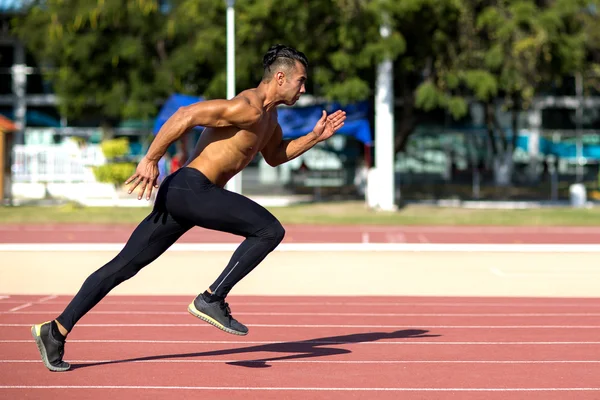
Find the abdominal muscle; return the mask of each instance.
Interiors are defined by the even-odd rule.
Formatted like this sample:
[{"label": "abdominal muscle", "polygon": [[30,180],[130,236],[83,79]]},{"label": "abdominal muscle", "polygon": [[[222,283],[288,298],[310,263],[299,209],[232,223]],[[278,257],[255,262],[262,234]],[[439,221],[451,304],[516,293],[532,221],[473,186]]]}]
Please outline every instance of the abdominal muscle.
[{"label": "abdominal muscle", "polygon": [[200,136],[193,153],[184,166],[192,167],[200,171],[212,182],[218,186],[224,187],[231,178],[246,167],[258,152],[258,136],[251,132],[243,131],[233,127],[229,128],[206,128]]}]

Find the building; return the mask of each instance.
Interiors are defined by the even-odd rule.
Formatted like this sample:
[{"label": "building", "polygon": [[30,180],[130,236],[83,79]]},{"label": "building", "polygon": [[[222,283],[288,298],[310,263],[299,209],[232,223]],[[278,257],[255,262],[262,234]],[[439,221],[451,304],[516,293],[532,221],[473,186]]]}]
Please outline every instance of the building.
[{"label": "building", "polygon": [[14,139],[16,144],[24,144],[24,130],[26,126],[60,126],[60,118],[56,107],[57,103],[56,96],[52,93],[50,85],[43,80],[41,70],[35,66],[33,58],[27,51],[25,47],[11,32],[11,20],[14,16],[24,12],[31,0],[0,0],[0,114],[13,120],[17,128]]}]

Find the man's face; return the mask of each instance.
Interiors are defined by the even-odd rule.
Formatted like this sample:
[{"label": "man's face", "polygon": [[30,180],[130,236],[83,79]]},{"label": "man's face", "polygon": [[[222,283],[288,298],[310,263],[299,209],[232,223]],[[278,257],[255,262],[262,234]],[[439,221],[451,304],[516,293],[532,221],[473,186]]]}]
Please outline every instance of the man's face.
[{"label": "man's face", "polygon": [[286,78],[282,86],[282,96],[286,105],[290,106],[296,103],[302,94],[306,93],[305,84],[307,77],[306,68],[300,62],[296,61],[295,68],[291,70],[286,74]]}]

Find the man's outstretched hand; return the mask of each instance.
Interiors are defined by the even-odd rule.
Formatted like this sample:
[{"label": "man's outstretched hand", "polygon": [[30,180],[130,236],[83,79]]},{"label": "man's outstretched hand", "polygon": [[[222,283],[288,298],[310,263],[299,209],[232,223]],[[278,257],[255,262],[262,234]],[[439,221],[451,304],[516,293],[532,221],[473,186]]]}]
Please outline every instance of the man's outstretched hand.
[{"label": "man's outstretched hand", "polygon": [[144,197],[144,193],[147,192],[147,200],[150,200],[153,187],[154,188],[158,188],[157,179],[159,175],[158,162],[150,160],[144,157],[139,163],[134,174],[130,178],[125,181],[126,185],[132,184],[128,191],[130,195],[140,184],[140,191],[139,189],[138,199],[142,199]]},{"label": "man's outstretched hand", "polygon": [[336,111],[332,114],[328,115],[324,109],[322,115],[322,116],[315,126],[312,131],[316,136],[319,142],[323,141],[329,138],[343,126],[346,118],[346,112],[341,110]]}]

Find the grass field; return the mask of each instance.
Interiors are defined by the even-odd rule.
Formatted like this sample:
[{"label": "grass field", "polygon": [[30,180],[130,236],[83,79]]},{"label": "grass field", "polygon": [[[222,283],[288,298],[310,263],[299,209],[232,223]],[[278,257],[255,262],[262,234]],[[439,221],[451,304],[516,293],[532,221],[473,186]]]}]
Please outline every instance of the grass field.
[{"label": "grass field", "polygon": [[[515,226],[591,226],[600,224],[600,208],[574,209],[565,207],[515,210],[486,210],[418,205],[409,205],[395,212],[384,212],[367,209],[362,201],[321,203],[268,208],[285,224],[356,224],[379,225],[492,225]],[[150,208],[129,208],[101,207],[85,208],[73,205],[30,207],[0,207],[0,224],[76,223],[136,224],[149,213]]]}]

